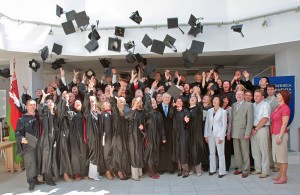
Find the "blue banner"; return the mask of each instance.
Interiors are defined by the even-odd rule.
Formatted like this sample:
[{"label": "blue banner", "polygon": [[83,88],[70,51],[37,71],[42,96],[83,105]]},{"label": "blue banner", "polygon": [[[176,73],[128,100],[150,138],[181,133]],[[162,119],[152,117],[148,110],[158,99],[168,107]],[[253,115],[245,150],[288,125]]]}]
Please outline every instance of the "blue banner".
[{"label": "blue banner", "polygon": [[[278,76],[274,77],[267,77],[269,78],[269,82],[270,84],[274,84],[276,87],[276,94],[281,90],[286,90],[290,91],[291,95],[289,106],[290,106],[291,112],[290,118],[288,123],[288,127],[292,122],[294,117],[295,103],[295,76]],[[254,77],[254,85],[258,85],[259,83],[260,78],[256,77],[255,79]]]}]

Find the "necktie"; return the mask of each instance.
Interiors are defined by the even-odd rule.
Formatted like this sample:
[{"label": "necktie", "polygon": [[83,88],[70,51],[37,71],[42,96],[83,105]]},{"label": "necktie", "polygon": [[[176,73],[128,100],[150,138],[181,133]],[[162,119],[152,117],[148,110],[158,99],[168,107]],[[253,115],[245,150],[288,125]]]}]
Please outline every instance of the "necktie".
[{"label": "necktie", "polygon": [[240,105],[239,101],[238,103],[237,101],[237,111],[239,109]]},{"label": "necktie", "polygon": [[168,110],[167,106],[164,106],[164,111],[166,118],[168,114]]}]

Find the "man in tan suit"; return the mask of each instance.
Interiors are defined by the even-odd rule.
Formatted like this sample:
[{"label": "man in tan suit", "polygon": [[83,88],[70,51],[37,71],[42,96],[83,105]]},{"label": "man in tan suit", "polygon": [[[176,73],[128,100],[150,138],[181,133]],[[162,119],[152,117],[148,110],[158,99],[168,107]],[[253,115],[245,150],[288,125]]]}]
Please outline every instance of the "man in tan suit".
[{"label": "man in tan suit", "polygon": [[253,125],[253,116],[254,114],[253,109],[253,105],[249,102],[244,101],[244,91],[236,91],[236,97],[237,101],[232,106],[232,127],[231,136],[233,140],[234,151],[236,164],[238,170],[233,173],[236,175],[238,175],[242,173],[242,177],[245,178],[248,176],[250,169],[250,163],[249,144],[249,140],[251,133]]}]

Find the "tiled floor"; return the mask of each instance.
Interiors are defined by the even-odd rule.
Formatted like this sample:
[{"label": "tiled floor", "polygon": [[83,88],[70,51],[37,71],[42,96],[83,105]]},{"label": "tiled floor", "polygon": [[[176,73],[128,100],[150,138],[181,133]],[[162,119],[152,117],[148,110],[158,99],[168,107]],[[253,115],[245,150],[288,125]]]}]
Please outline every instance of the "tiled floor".
[{"label": "tiled floor", "polygon": [[[44,185],[36,186],[35,191],[31,194],[49,194],[53,195],[60,194],[111,194],[139,194],[146,195],[151,194],[168,195],[175,194],[181,195],[186,194],[190,195],[199,194],[219,194],[242,195],[253,194],[257,195],[272,194],[277,194],[281,195],[288,194],[300,194],[300,165],[289,165],[288,172],[289,180],[287,184],[281,185],[274,185],[270,178],[276,174],[272,173],[270,177],[264,179],[260,179],[256,176],[251,175],[247,178],[244,179],[240,176],[236,176],[232,174],[233,171],[221,179],[218,178],[217,175],[210,176],[206,173],[199,177],[193,174],[186,178],[177,177],[177,174],[172,175],[168,174],[161,175],[160,179],[156,180],[151,179],[147,176],[140,181],[135,181],[131,180],[123,181],[117,179],[110,181],[105,178],[99,181],[87,180],[67,182],[60,180],[56,182],[57,186],[51,187],[53,186]],[[4,170],[4,165],[3,158],[0,158],[0,194],[30,194],[26,180],[24,171],[12,174]]]}]

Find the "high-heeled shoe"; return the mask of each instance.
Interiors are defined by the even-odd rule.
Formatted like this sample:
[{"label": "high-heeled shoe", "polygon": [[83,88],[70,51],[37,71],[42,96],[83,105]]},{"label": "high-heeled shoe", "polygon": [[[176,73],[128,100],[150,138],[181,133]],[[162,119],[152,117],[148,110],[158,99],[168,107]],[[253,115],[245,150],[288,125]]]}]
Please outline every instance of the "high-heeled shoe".
[{"label": "high-heeled shoe", "polygon": [[182,176],[182,171],[184,170],[178,170],[178,176],[177,174],[178,178],[180,176]]},{"label": "high-heeled shoe", "polygon": [[67,175],[69,174],[64,173],[64,176],[63,177],[66,182],[69,182],[73,180]]},{"label": "high-heeled shoe", "polygon": [[126,180],[129,179],[125,176],[124,176],[123,172],[119,171],[118,172],[118,176],[120,179],[121,180]]},{"label": "high-heeled shoe", "polygon": [[113,180],[114,179],[110,171],[106,171],[106,176],[108,180]]},{"label": "high-heeled shoe", "polygon": [[184,173],[183,178],[187,178],[189,175],[189,171],[184,171]]},{"label": "high-heeled shoe", "polygon": [[277,180],[274,184],[283,184],[287,183],[288,179],[287,177],[285,178],[281,180],[282,179]]}]

